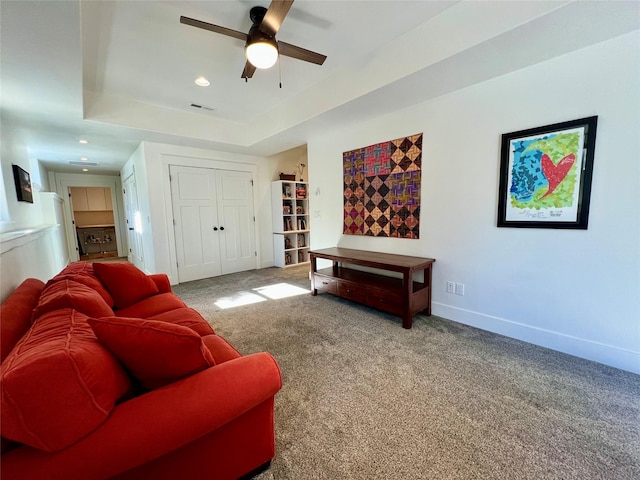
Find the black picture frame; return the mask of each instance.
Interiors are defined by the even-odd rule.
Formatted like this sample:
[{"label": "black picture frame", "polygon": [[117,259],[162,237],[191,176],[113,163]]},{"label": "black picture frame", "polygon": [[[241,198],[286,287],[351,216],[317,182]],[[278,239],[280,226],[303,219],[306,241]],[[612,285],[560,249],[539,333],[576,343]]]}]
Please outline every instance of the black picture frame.
[{"label": "black picture frame", "polygon": [[587,229],[593,170],[597,123],[597,115],[585,118],[502,134],[497,227],[571,229]]},{"label": "black picture frame", "polygon": [[15,185],[16,189],[17,197],[18,201],[33,203],[32,187],[29,173],[17,165],[12,165]]}]

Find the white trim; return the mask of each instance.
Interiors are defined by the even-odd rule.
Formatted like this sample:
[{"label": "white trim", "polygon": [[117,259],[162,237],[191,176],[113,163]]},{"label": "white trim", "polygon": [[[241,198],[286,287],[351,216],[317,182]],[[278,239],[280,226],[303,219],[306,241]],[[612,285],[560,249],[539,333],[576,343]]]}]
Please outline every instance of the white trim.
[{"label": "white trim", "polygon": [[629,350],[598,342],[524,324],[514,321],[448,305],[435,302],[432,305],[432,313],[437,316],[484,330],[503,335],[537,345],[635,373],[640,374],[640,352]]},{"label": "white trim", "polygon": [[49,231],[61,226],[58,224],[49,225],[39,226],[31,228],[6,232],[0,234],[0,254],[3,254],[37,239],[45,235]]}]

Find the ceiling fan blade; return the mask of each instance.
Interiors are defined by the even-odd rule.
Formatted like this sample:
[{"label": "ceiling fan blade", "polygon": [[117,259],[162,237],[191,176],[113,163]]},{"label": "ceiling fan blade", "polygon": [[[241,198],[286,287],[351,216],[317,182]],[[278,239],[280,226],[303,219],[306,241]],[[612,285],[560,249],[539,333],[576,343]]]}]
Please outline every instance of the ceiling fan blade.
[{"label": "ceiling fan blade", "polygon": [[252,77],[256,70],[256,67],[252,65],[249,61],[246,61],[244,69],[241,78],[246,78],[244,79],[252,78]]},{"label": "ceiling fan blade", "polygon": [[287,42],[278,41],[278,46],[279,54],[304,61],[312,63],[319,65],[323,64],[327,57],[324,55],[299,47],[286,43]]},{"label": "ceiling fan blade", "polygon": [[274,37],[280,28],[286,16],[294,1],[295,0],[272,0],[272,1],[259,27],[259,30],[268,35]]},{"label": "ceiling fan blade", "polygon": [[245,41],[247,40],[247,34],[234,30],[212,24],[198,20],[187,17],[181,16],[180,19],[180,23],[218,33],[236,38]]}]

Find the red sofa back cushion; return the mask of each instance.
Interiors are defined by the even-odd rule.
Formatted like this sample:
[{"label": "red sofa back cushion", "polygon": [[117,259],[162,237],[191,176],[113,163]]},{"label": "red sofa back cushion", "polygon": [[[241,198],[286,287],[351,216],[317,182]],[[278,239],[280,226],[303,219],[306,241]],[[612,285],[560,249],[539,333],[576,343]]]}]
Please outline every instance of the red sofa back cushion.
[{"label": "red sofa back cushion", "polygon": [[130,380],[120,364],[96,338],[87,322],[88,317],[72,309],[63,309],[48,313],[38,318],[31,328],[15,347],[2,365],[0,376],[1,387],[0,408],[1,419],[0,428],[2,436],[48,452],[60,450],[74,443],[94,430],[106,420],[117,401],[131,390]]},{"label": "red sofa back cushion", "polygon": [[16,344],[28,330],[32,323],[32,312],[37,303],[45,284],[37,279],[31,278],[25,280],[2,304],[0,308],[0,363],[4,361]]},{"label": "red sofa back cushion", "polygon": [[[143,317],[152,320],[157,320],[184,326],[192,329],[202,337],[215,334],[213,329],[201,315],[195,309],[183,307],[183,308],[174,309],[155,315],[147,317]],[[119,312],[118,316],[122,316],[123,312]]]},{"label": "red sofa back cushion", "polygon": [[116,317],[88,320],[97,337],[127,368],[134,377],[138,379],[144,388],[153,389],[170,383],[215,365],[215,361],[199,334],[187,327],[156,320],[144,320],[136,318]]},{"label": "red sofa back cushion", "polygon": [[47,282],[47,286],[62,280],[72,280],[87,286],[100,294],[110,308],[114,308],[114,301],[110,294],[105,288],[95,274],[91,263],[82,261],[72,263],[65,267],[62,271]]},{"label": "red sofa back cushion", "polygon": [[118,262],[114,263],[93,263],[93,269],[96,275],[108,290],[114,300],[116,309],[122,309],[134,304],[148,297],[158,294],[159,292],[157,285],[151,278],[132,264],[124,262]]},{"label": "red sofa back cushion", "polygon": [[77,282],[69,280],[61,280],[46,286],[33,313],[34,320],[46,313],[66,308],[70,308],[78,311],[88,316],[108,316],[113,314],[113,311],[107,304],[99,293],[89,287]]}]

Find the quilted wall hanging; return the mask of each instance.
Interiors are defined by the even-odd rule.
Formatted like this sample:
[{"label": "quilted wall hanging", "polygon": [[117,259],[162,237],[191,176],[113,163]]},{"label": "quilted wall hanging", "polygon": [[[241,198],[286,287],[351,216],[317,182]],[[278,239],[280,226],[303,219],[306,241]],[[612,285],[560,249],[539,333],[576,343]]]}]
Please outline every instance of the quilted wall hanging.
[{"label": "quilted wall hanging", "polygon": [[388,141],[349,151],[343,153],[344,192],[344,234],[419,239],[419,229],[422,146],[423,133]]}]

